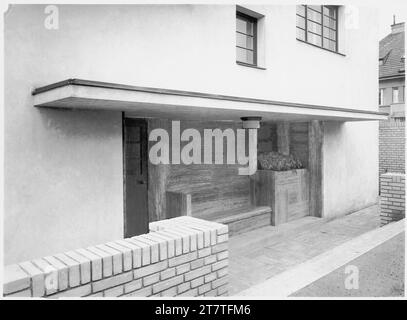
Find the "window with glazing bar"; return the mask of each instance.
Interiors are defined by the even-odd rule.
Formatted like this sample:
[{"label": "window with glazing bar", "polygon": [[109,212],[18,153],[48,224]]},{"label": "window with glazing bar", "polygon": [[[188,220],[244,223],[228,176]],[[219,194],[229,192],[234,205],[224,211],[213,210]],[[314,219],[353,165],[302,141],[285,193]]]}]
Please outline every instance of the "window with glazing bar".
[{"label": "window with glazing bar", "polygon": [[236,16],[236,58],[237,62],[250,65],[257,65],[257,48],[256,50],[257,42],[257,19],[241,13],[237,11]]},{"label": "window with glazing bar", "polygon": [[338,51],[338,6],[316,5],[297,5],[296,20],[297,39],[334,52]]}]

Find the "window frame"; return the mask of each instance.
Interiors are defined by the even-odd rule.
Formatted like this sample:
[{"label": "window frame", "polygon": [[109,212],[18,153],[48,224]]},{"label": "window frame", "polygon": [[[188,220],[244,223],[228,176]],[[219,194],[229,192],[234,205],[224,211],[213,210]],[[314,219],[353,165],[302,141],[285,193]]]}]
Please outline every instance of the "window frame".
[{"label": "window frame", "polygon": [[241,32],[237,30],[237,21],[238,17],[246,21],[253,23],[253,50],[239,46],[238,47],[237,42],[236,40],[235,48],[238,48],[253,52],[253,63],[244,62],[237,59],[237,53],[236,56],[236,63],[247,66],[253,67],[257,67],[258,60],[257,53],[258,55],[257,42],[257,25],[258,19],[255,17],[246,14],[239,11],[236,11],[236,20],[235,34],[237,33],[242,34],[246,36],[252,36]]},{"label": "window frame", "polygon": [[[304,7],[304,16],[298,14],[296,7],[296,16],[301,17],[304,21],[304,28],[300,27],[296,21],[296,30],[301,29],[304,33],[304,39],[300,39],[297,35],[296,38],[297,40],[311,45],[320,48],[324,50],[342,55],[339,51],[339,37],[338,39],[339,33],[338,26],[339,26],[338,22],[339,18],[339,6],[331,5],[320,5],[321,10],[320,15],[321,13],[321,22],[315,21],[308,18],[308,9],[308,5],[296,5]],[[324,25],[324,17],[326,16],[324,13],[324,7],[329,7],[335,9],[336,16],[335,21],[335,30],[330,27]],[[314,32],[309,30],[308,25],[309,20],[310,21],[321,26],[321,35]],[[308,41],[308,32],[316,35],[317,36],[321,37],[321,45],[316,44]],[[324,36],[324,28],[328,28],[330,30],[335,31],[335,40]],[[331,41],[335,43],[335,48],[334,50],[324,47],[324,39]],[[317,12],[313,8],[309,8],[311,10]]]}]

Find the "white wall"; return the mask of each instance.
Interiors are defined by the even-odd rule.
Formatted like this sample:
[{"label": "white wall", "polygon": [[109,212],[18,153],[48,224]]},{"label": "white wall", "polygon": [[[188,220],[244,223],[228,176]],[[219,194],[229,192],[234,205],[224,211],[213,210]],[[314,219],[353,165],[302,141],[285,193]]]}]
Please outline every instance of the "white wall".
[{"label": "white wall", "polygon": [[[13,23],[18,34],[14,34],[14,41],[24,41],[24,49],[19,54],[22,59],[29,59],[32,69],[34,63],[41,63],[45,68],[35,68],[47,78],[37,77],[31,85],[39,86],[72,77],[145,86],[180,89],[289,101],[376,110],[377,90],[372,98],[366,93],[377,87],[377,55],[367,54],[372,43],[376,44],[374,11],[364,8],[360,10],[359,30],[346,30],[342,25],[345,50],[345,57],[296,41],[295,16],[295,6],[249,6],[265,16],[266,62],[267,70],[259,70],[238,65],[235,61],[235,6],[204,5],[155,6],[59,6],[60,30],[46,30],[43,25],[44,5],[33,6],[13,6],[6,18],[6,32],[11,33]],[[374,59],[375,68],[371,63]]]},{"label": "white wall", "polygon": [[[68,78],[78,78],[135,85],[177,89],[334,106],[377,110],[377,56],[367,54],[375,43],[372,25],[376,22],[371,10],[364,8],[360,10],[360,29],[346,31],[346,57],[301,43],[295,39],[295,6],[255,6],[250,8],[265,15],[265,60],[267,71],[240,66],[235,63],[235,6],[111,6],[59,5],[59,30],[47,30],[44,26],[44,5],[13,5],[5,15],[5,262],[9,263],[118,238],[123,235],[123,211],[121,113],[40,110],[33,107],[30,92],[34,87],[42,86]],[[344,149],[356,141],[362,146],[368,142],[373,129],[357,140],[347,139],[353,132],[347,126],[341,137]],[[346,188],[342,183],[327,183],[324,188],[330,192],[333,188]],[[326,159],[333,159],[331,147],[325,146]],[[375,174],[372,168],[362,173],[370,176]],[[376,151],[373,145],[367,152],[371,156]],[[327,143],[336,136],[327,134]],[[353,195],[342,193],[352,201]]]},{"label": "white wall", "polygon": [[330,218],[354,212],[358,210],[377,203],[378,199],[378,123],[374,122],[364,123],[354,123],[348,122],[344,123],[324,122],[323,161],[323,196],[324,202],[323,207],[324,217]]}]

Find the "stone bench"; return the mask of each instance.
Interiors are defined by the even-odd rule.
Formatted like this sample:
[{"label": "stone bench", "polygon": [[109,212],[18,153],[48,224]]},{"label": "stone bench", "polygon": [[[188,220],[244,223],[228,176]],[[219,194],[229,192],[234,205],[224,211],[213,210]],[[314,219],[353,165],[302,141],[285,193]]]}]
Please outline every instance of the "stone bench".
[{"label": "stone bench", "polygon": [[225,224],[229,226],[229,234],[232,235],[251,230],[271,224],[271,208],[268,206],[254,206],[250,205],[250,200],[244,196],[239,198],[238,193],[233,193],[234,189],[227,193],[223,193],[223,197],[216,196],[219,192],[219,188],[208,185],[203,185],[199,186],[192,186],[189,188],[184,187],[167,191],[166,195],[167,213],[168,217],[185,216],[192,216],[198,218]]}]

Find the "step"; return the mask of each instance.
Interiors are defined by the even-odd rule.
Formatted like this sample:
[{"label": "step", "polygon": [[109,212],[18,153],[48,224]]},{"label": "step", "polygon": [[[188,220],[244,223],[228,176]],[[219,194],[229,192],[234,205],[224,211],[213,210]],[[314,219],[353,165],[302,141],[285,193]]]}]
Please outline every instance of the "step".
[{"label": "step", "polygon": [[245,207],[229,210],[212,213],[212,214],[202,218],[224,224],[228,225],[229,229],[229,236],[235,235],[250,231],[262,227],[271,225],[271,208],[266,206],[260,207]]}]

